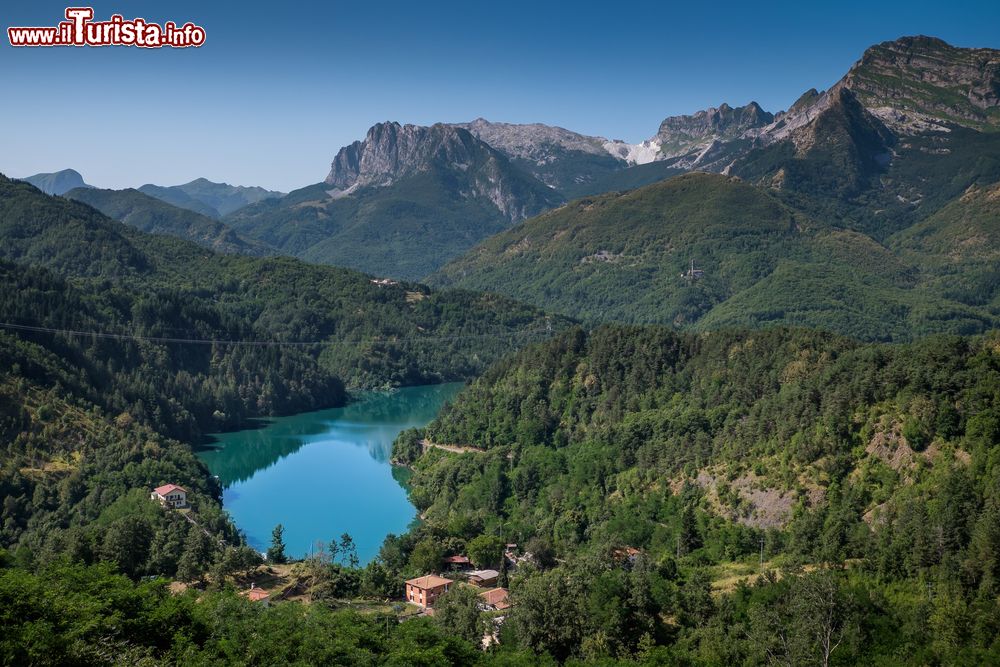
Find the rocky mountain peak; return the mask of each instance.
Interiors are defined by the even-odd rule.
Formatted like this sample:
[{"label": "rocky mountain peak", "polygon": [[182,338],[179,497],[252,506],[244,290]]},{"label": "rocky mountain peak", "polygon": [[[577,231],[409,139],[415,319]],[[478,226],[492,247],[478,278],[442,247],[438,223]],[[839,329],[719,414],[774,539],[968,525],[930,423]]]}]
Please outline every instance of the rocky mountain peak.
[{"label": "rocky mountain peak", "polygon": [[925,129],[928,122],[940,121],[981,129],[1000,126],[1000,50],[983,48],[965,48],[955,47],[937,38],[924,36],[909,36],[870,47],[836,86],[850,88],[867,108],[898,131]]},{"label": "rocky mountain peak", "polygon": [[592,155],[605,155],[607,151],[603,146],[608,142],[605,138],[584,135],[559,127],[537,123],[527,124],[516,124],[488,121],[482,117],[468,123],[460,123],[452,126],[466,129],[475,136],[508,156],[542,163],[551,160],[554,151],[580,152]]},{"label": "rocky mountain peak", "polygon": [[402,125],[397,122],[377,123],[369,129],[365,138],[341,149],[335,158],[325,182],[341,191],[359,187],[388,185],[402,177],[426,170],[433,162],[459,169],[467,168],[474,162],[495,157],[491,148],[474,137],[465,129],[443,124],[436,124],[432,126]]},{"label": "rocky mountain peak", "polygon": [[719,106],[700,111],[694,114],[668,117],[660,125],[656,139],[659,143],[662,156],[668,158],[685,155],[708,148],[713,142],[730,140],[738,138],[749,130],[767,125],[773,121],[774,115],[763,110],[756,102],[751,102],[745,106],[735,108],[725,103]]},{"label": "rocky mountain peak", "polygon": [[487,198],[508,220],[519,220],[558,203],[562,200],[534,178],[511,165],[507,157],[462,127],[439,123],[431,126],[403,125],[397,122],[383,122],[370,128],[365,138],[341,149],[333,161],[325,183],[331,187],[330,195],[336,198],[349,195],[363,187],[387,187],[405,178],[433,170],[450,174],[457,196]]}]

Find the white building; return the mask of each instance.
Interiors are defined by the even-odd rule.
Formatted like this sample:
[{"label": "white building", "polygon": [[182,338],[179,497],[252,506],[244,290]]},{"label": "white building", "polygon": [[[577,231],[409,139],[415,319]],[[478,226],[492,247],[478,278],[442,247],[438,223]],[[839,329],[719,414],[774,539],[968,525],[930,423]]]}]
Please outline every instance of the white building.
[{"label": "white building", "polygon": [[181,508],[187,506],[186,494],[186,490],[179,486],[172,484],[167,484],[154,489],[151,494],[151,499],[157,500],[166,507],[171,508]]}]

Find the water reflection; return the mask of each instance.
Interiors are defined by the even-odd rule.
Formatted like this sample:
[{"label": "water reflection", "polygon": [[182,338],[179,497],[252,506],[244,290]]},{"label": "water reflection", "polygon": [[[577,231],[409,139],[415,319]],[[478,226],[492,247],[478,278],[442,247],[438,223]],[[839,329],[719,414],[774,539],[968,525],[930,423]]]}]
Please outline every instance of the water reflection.
[{"label": "water reflection", "polygon": [[283,523],[290,555],[304,555],[316,539],[328,541],[347,531],[355,537],[362,560],[373,558],[386,533],[404,531],[416,513],[406,497],[404,485],[409,472],[388,465],[393,439],[405,428],[425,425],[436,415],[442,405],[456,394],[462,384],[455,383],[368,394],[349,406],[279,418],[259,428],[217,435],[208,449],[198,454],[224,486],[224,505],[255,548],[265,549],[274,524]]}]

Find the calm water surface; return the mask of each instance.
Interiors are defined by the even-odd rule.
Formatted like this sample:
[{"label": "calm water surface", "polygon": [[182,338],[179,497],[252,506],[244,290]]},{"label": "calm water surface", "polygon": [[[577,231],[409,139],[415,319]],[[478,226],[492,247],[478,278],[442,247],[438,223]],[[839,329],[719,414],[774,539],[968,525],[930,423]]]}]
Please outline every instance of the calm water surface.
[{"label": "calm water surface", "polygon": [[391,444],[399,432],[407,428],[426,425],[461,388],[461,383],[406,388],[390,393],[369,394],[349,406],[272,419],[262,428],[216,435],[212,448],[198,454],[224,485],[224,506],[253,547],[264,552],[270,544],[272,528],[283,523],[286,553],[297,558],[308,554],[316,540],[328,542],[347,532],[354,538],[362,564],[373,559],[387,534],[404,532],[415,519],[416,510],[408,501],[404,484],[408,471],[390,465]]}]

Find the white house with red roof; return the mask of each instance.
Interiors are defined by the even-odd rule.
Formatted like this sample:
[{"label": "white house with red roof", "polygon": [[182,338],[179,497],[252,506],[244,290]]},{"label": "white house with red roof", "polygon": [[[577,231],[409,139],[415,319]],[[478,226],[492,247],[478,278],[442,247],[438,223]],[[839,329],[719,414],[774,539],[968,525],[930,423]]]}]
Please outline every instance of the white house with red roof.
[{"label": "white house with red roof", "polygon": [[153,489],[150,499],[157,500],[166,507],[171,508],[182,508],[187,506],[186,493],[186,489],[174,484],[167,484]]}]

